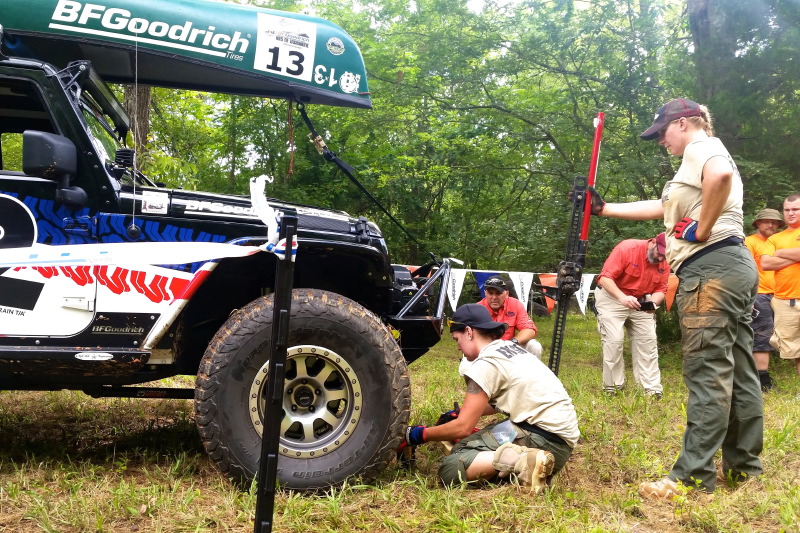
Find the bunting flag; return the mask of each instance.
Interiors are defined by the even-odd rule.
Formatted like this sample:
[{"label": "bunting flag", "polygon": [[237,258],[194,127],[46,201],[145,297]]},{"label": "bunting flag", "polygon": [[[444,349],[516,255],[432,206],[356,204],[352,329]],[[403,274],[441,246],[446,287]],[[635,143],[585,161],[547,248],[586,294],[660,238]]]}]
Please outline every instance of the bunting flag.
[{"label": "bunting flag", "polygon": [[[555,287],[556,284],[557,274],[553,273],[541,273],[537,275],[539,276],[540,284],[546,286]],[[552,312],[555,305],[555,301],[548,297],[545,297],[548,312]]]},{"label": "bunting flag", "polygon": [[669,311],[674,301],[677,290],[679,283],[678,277],[674,273],[670,273],[668,281],[668,289],[665,300],[666,304],[666,310]]},{"label": "bunting flag", "polygon": [[579,289],[575,294],[581,311],[585,316],[586,313],[586,304],[588,300],[588,297],[591,292],[591,286],[596,275],[594,274],[582,274],[581,283]]},{"label": "bunting flag", "polygon": [[485,298],[484,284],[487,279],[492,276],[499,275],[501,272],[483,271],[477,271],[473,270],[472,272],[475,279],[478,284],[479,290],[480,290],[481,298]]},{"label": "bunting flag", "polygon": [[465,278],[468,271],[467,269],[460,269],[452,268],[450,275],[450,285],[448,288],[448,296],[453,311],[455,311],[462,291]]},{"label": "bunting flag", "polygon": [[517,297],[525,307],[527,310],[530,291],[532,284],[534,274],[530,272],[509,272],[509,276],[514,286]]},{"label": "bunting flag", "polygon": [[[447,293],[453,312],[457,309],[467,274],[471,274],[480,289],[481,298],[485,297],[483,286],[486,280],[492,276],[499,275],[509,278],[513,284],[518,299],[527,309],[530,302],[530,297],[534,283],[534,277],[538,276],[539,285],[554,287],[557,280],[557,273],[544,273],[476,270],[452,268]],[[575,294],[581,313],[586,314],[586,308],[589,296],[593,292],[592,287],[597,274],[582,274],[581,283]],[[670,275],[669,290],[667,294],[666,305],[667,311],[671,306],[677,286],[677,277]],[[556,302],[548,297],[544,297],[548,312],[552,312]]]}]

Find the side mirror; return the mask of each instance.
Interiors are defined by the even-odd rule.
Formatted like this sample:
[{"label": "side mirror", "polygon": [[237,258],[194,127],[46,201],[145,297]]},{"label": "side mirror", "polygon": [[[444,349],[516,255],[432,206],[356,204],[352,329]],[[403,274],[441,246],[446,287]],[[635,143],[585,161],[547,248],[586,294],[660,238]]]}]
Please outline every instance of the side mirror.
[{"label": "side mirror", "polygon": [[77,151],[75,145],[66,137],[46,132],[31,130],[26,130],[23,134],[23,172],[27,175],[46,179],[57,182],[58,186],[55,197],[56,201],[74,209],[84,207],[88,202],[88,197],[85,191],[79,187],[70,186],[77,174]]},{"label": "side mirror", "polygon": [[67,188],[75,178],[77,171],[77,151],[75,145],[66,137],[46,132],[31,130],[26,130],[23,134],[23,172],[27,175],[46,179],[58,182],[60,188]]}]

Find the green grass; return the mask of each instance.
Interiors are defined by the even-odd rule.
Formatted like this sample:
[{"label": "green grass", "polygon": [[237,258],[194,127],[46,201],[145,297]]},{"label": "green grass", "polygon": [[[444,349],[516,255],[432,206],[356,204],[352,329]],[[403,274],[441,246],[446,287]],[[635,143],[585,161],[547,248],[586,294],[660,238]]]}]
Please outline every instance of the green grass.
[{"label": "green grass", "polygon": [[[643,501],[635,493],[639,482],[665,476],[679,452],[685,417],[685,391],[681,379],[679,346],[661,346],[661,367],[665,393],[662,401],[651,401],[633,386],[628,363],[628,388],[614,398],[601,394],[601,356],[594,318],[575,314],[568,319],[560,375],[577,408],[583,440],[552,490],[536,498],[517,493],[513,486],[504,485],[473,489],[445,489],[438,485],[435,471],[444,451],[434,442],[418,448],[416,467],[408,472],[393,464],[375,484],[362,485],[356,480],[321,495],[278,493],[274,531],[297,532],[385,531],[482,532],[507,531],[583,532],[800,532],[800,381],[792,365],[774,358],[770,366],[780,389],[765,395],[765,448],[762,457],[766,472],[762,479],[737,488],[719,487],[712,503],[702,503],[689,495],[673,503]],[[4,392],[0,394],[0,532],[170,532],[253,531],[255,496],[238,491],[215,470],[202,449],[192,418],[191,402],[178,400],[92,399],[78,392]],[[457,374],[459,355],[452,340],[444,339],[434,350],[412,365],[412,422],[432,424],[439,414],[463,398],[463,384]],[[546,353],[549,348],[552,319],[537,319]]]}]

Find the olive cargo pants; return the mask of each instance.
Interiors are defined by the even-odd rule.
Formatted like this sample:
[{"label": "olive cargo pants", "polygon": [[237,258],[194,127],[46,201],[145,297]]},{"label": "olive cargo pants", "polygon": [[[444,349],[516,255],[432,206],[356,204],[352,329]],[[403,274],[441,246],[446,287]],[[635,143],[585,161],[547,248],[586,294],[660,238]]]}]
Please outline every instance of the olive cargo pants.
[{"label": "olive cargo pants", "polygon": [[752,353],[753,333],[751,326],[752,308],[757,292],[757,270],[751,255],[746,247],[740,245],[723,247],[706,254],[681,268],[678,275],[680,282],[676,299],[682,332],[683,378],[688,389],[687,420],[682,449],[669,477],[702,490],[714,491],[716,483],[716,470],[713,460],[716,451],[722,447],[723,469],[756,477],[763,472],[759,456],[763,446],[763,406],[760,385]]}]

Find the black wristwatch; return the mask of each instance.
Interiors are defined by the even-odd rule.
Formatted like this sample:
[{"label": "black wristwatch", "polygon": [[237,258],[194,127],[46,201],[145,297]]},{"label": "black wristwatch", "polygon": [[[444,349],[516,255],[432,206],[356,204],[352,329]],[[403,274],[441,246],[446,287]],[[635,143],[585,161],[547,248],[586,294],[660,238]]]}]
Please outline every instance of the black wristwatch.
[{"label": "black wristwatch", "polygon": [[518,338],[517,340],[515,337],[512,337],[511,342],[517,345],[519,344]]}]

